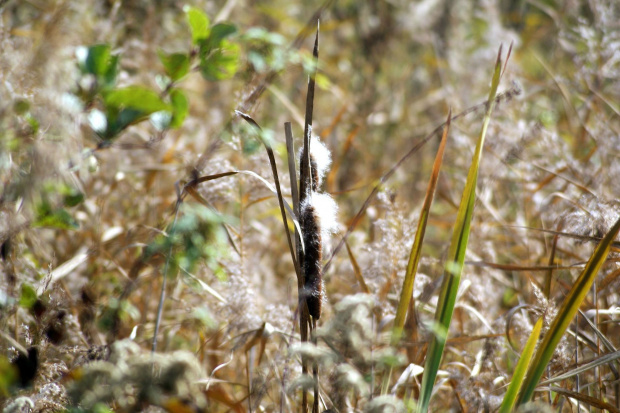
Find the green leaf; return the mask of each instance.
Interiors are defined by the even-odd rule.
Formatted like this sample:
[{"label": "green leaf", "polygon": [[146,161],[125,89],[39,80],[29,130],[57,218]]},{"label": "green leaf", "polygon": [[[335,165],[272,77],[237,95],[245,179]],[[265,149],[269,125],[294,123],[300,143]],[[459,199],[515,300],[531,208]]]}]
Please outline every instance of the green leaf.
[{"label": "green leaf", "polygon": [[177,273],[179,267],[190,273],[200,261],[213,269],[217,267],[217,259],[222,253],[221,249],[225,244],[225,236],[222,228],[223,218],[207,208],[184,203],[180,216],[173,227],[167,229],[167,235],[161,235],[148,245],[146,251],[146,256],[150,257],[156,254],[167,254],[172,248],[173,254],[168,275]]},{"label": "green leaf", "polygon": [[110,57],[110,58],[107,70],[103,73],[102,78],[103,82],[103,86],[108,87],[113,87],[116,82],[116,78],[118,70],[118,65],[119,57],[118,55],[114,55]]},{"label": "green leaf", "polygon": [[83,68],[86,73],[92,74],[98,76],[105,74],[107,72],[110,61],[111,54],[110,51],[110,46],[106,44],[100,44],[98,45],[90,46],[87,50],[86,58],[83,64]]},{"label": "green leaf", "polygon": [[212,81],[216,81],[228,79],[234,76],[237,71],[239,64],[239,56],[240,50],[237,44],[223,40],[219,48],[201,54],[200,68],[202,76],[207,80]]},{"label": "green leaf", "polygon": [[186,96],[182,90],[178,89],[172,89],[170,93],[171,111],[168,110],[156,112],[150,115],[151,122],[159,131],[171,128],[177,128],[181,126],[189,110],[189,104]]},{"label": "green leaf", "polygon": [[37,300],[38,299],[36,291],[33,286],[27,283],[23,283],[21,287],[21,291],[19,300],[19,304],[21,307],[29,309],[33,307]]},{"label": "green leaf", "polygon": [[499,413],[508,413],[513,411],[517,396],[525,375],[527,369],[531,361],[542,327],[544,318],[540,317],[536,323],[526,343],[518,362],[500,408]]},{"label": "green leaf", "polygon": [[172,81],[178,80],[186,75],[189,71],[189,66],[190,60],[188,55],[183,53],[179,53],[167,54],[162,51],[159,51],[158,54],[161,61],[164,67],[166,73]]},{"label": "green leaf", "polygon": [[119,56],[111,54],[111,49],[109,45],[105,44],[94,45],[84,49],[82,48],[78,49],[78,61],[81,69],[84,74],[91,74],[96,77],[101,86],[112,87],[116,80]]},{"label": "green leaf", "polygon": [[184,6],[184,10],[186,13],[192,36],[193,43],[198,44],[202,40],[204,40],[208,38],[210,34],[210,22],[208,16],[200,9],[188,6]]},{"label": "green leaf", "polygon": [[182,90],[178,89],[173,89],[170,94],[170,98],[172,106],[172,119],[170,123],[170,128],[177,128],[181,126],[184,120],[188,113],[189,109],[189,103],[187,98],[185,94]]},{"label": "green leaf", "polygon": [[16,367],[13,365],[5,355],[0,355],[0,399],[5,399],[9,397],[11,393],[10,391],[12,386],[16,383],[19,378],[19,374]]},{"label": "green leaf", "polygon": [[170,104],[165,103],[158,94],[154,91],[141,86],[130,86],[125,88],[113,90],[105,94],[104,98],[106,105],[106,122],[104,122],[106,127],[105,131],[96,130],[101,137],[108,140],[113,138],[130,125],[145,120],[152,114],[156,112],[165,111],[171,112],[172,108]]},{"label": "green leaf", "polygon": [[210,36],[209,37],[209,44],[213,47],[217,47],[223,40],[236,33],[237,33],[237,29],[235,25],[228,23],[219,23],[212,27]]},{"label": "green leaf", "polygon": [[68,229],[70,230],[79,228],[79,225],[75,219],[63,208],[52,209],[48,201],[42,201],[37,208],[37,215],[32,225],[34,227],[48,227],[60,229]]},{"label": "green leaf", "polygon": [[522,385],[516,404],[520,405],[528,402],[531,398],[537,385],[554,353],[556,348],[565,332],[577,313],[582,303],[589,291],[601,267],[606,260],[615,238],[620,230],[620,218],[601,241],[594,251],[584,269],[570,290],[544,336],[528,369],[525,380]]},{"label": "green leaf", "polygon": [[13,104],[13,108],[14,112],[18,115],[23,115],[27,113],[30,109],[30,104],[27,100],[23,99],[16,99]]},{"label": "green leaf", "polygon": [[132,109],[141,112],[142,116],[147,116],[155,112],[163,110],[171,110],[170,105],[166,104],[155,91],[141,86],[131,86],[114,90],[106,94],[105,98],[105,102],[108,107],[123,109]]},{"label": "green leaf", "polygon": [[78,190],[68,185],[64,185],[60,187],[60,191],[63,196],[63,205],[66,207],[73,207],[80,204],[84,201],[84,194]]},{"label": "green leaf", "polygon": [[25,118],[31,129],[31,134],[35,134],[38,132],[40,125],[38,120],[33,116],[29,113],[27,113],[25,117]]},{"label": "green leaf", "polygon": [[[484,143],[488,126],[495,103],[495,99],[502,71],[501,47],[500,47],[491,84],[488,100],[487,110],[484,117],[481,131],[476,146],[459,207],[456,220],[443,274],[443,279],[435,314],[435,321],[437,329],[444,330],[448,333],[455,305],[470,232],[470,228],[475,202],[475,195],[479,168]],[[446,337],[432,336],[429,344],[418,404],[418,413],[423,413],[427,412],[436,376],[438,371],[445,346]]]}]

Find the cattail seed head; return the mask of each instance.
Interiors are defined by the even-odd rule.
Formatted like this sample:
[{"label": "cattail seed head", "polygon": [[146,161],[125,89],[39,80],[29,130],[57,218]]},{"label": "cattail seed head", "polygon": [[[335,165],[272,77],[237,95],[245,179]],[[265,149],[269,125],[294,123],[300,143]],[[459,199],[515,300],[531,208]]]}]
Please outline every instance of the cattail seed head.
[{"label": "cattail seed head", "polygon": [[300,197],[301,204],[299,220],[305,249],[301,265],[304,276],[304,286],[301,293],[307,304],[310,315],[315,319],[319,319],[321,314],[323,297],[322,262],[323,246],[329,235],[336,227],[336,204],[329,195],[318,193],[325,173],[331,162],[331,157],[328,150],[318,137],[312,136],[309,147],[311,152],[308,157],[303,147],[299,153],[302,172],[304,163],[309,166],[310,175],[302,178],[307,185]]},{"label": "cattail seed head", "polygon": [[[326,172],[331,164],[331,155],[328,149],[318,137],[313,135],[310,142],[310,160],[312,191],[316,192],[319,191],[321,185]],[[303,146],[299,153],[300,159],[304,159],[305,155]]]},{"label": "cattail seed head", "polygon": [[310,315],[316,319],[320,319],[323,297],[322,262],[323,245],[336,227],[336,205],[334,201],[329,195],[315,192],[310,192],[301,206],[300,221],[305,249],[303,268],[305,279],[304,292]]},{"label": "cattail seed head", "polygon": [[[309,312],[312,317],[316,319],[320,318],[322,306],[323,289],[322,272],[322,241],[320,223],[316,208],[308,201],[301,209],[300,220],[305,248],[303,267],[303,271],[305,276],[304,293]],[[307,199],[312,199],[310,194]]]}]

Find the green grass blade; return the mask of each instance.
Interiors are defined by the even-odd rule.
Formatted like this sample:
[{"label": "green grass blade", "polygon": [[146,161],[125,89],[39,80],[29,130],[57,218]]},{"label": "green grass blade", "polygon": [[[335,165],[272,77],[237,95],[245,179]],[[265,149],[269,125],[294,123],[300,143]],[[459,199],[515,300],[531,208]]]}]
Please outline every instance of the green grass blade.
[{"label": "green grass blade", "polygon": [[588,293],[594,281],[599,270],[605,261],[610,251],[612,244],[620,229],[620,218],[595,249],[584,269],[565,298],[563,303],[556,316],[552,322],[541,343],[528,370],[527,374],[517,401],[517,405],[528,402],[532,397],[534,390],[543,374],[557,346],[563,335],[577,313],[582,302]]},{"label": "green grass blade", "polygon": [[516,367],[511,381],[499,410],[499,413],[508,413],[512,411],[515,405],[518,393],[533,355],[541,331],[544,318],[540,317],[536,323],[524,347],[521,355]]},{"label": "green grass blade", "polygon": [[452,112],[450,109],[439,148],[436,155],[426,193],[425,199],[421,210],[415,237],[411,250],[408,264],[405,276],[395,319],[391,343],[394,347],[397,344],[401,337],[407,313],[411,299],[416,275],[421,255],[422,244],[424,237],[430,209],[434,196],[447,139]]},{"label": "green grass blade", "polygon": [[435,315],[435,333],[429,344],[418,404],[418,412],[425,413],[428,409],[433,387],[442,356],[455,304],[470,231],[470,227],[475,201],[475,192],[483,145],[495,102],[502,69],[501,48],[500,47],[491,84],[487,110],[484,117],[482,128],[477,143],[457,215],[450,247],[446,261],[438,304]]}]

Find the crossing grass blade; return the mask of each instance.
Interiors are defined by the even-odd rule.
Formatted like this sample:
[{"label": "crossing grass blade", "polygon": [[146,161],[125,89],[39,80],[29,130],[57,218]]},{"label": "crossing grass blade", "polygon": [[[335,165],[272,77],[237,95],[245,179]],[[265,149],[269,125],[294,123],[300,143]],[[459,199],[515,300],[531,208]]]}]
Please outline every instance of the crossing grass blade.
[{"label": "crossing grass blade", "polygon": [[475,201],[475,193],[483,146],[491,116],[495,103],[495,99],[502,72],[502,47],[500,46],[489,93],[487,109],[483,121],[482,129],[478,139],[454,226],[452,238],[443,274],[443,279],[434,321],[434,334],[429,344],[418,404],[418,412],[423,413],[427,412],[435,380],[443,353],[454,309],[470,232],[470,227]]},{"label": "crossing grass blade", "polygon": [[508,413],[512,411],[515,405],[518,393],[533,355],[542,327],[544,318],[540,317],[536,323],[524,347],[516,367],[511,381],[499,410],[499,413]]},{"label": "crossing grass blade", "polygon": [[595,249],[584,269],[565,298],[563,303],[545,335],[529,367],[517,401],[517,405],[524,404],[530,400],[538,383],[544,372],[557,346],[565,332],[577,313],[581,304],[588,293],[595,279],[598,272],[605,261],[611,249],[612,244],[620,229],[620,218]]},{"label": "crossing grass blade", "polygon": [[421,255],[422,244],[424,237],[429,215],[431,205],[433,200],[445,149],[451,118],[452,112],[450,109],[439,148],[436,155],[426,193],[425,199],[421,210],[416,233],[410,254],[407,268],[395,319],[391,343],[394,347],[397,344],[401,337],[407,313],[412,296],[415,279]]},{"label": "crossing grass blade", "polygon": [[[292,239],[289,230],[287,217],[285,212],[287,208],[291,213],[290,206],[286,205],[285,207],[286,202],[284,201],[280,186],[275,157],[272,146],[268,141],[264,139],[261,133],[262,129],[252,117],[244,113],[237,110],[235,113],[258,130],[258,137],[263,144],[267,152],[273,175],[277,199],[278,199],[281,214],[285,232],[287,239],[293,263],[296,270],[299,268]],[[258,175],[254,174],[253,175],[260,178]]]}]

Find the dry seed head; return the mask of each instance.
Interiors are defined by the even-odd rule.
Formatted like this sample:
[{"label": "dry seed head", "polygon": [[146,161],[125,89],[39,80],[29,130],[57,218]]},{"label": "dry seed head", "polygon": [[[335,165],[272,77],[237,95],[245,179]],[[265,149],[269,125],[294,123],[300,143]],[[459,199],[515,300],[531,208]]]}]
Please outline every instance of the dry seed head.
[{"label": "dry seed head", "polygon": [[305,281],[304,289],[310,314],[316,319],[320,318],[323,296],[322,265],[322,254],[323,246],[329,236],[337,227],[336,218],[337,207],[333,199],[327,194],[310,192],[301,205],[300,222],[305,248],[305,254],[303,266]]},{"label": "dry seed head", "polygon": [[[321,140],[317,136],[313,135],[310,142],[310,163],[312,178],[312,190],[316,192],[320,188],[323,179],[331,163],[331,153]],[[303,146],[299,152],[299,159],[304,159]]]},{"label": "dry seed head", "polygon": [[[305,249],[302,267],[305,281],[302,293],[306,301],[310,315],[315,319],[320,319],[323,297],[322,262],[323,245],[329,235],[336,227],[336,204],[329,195],[318,193],[325,173],[331,162],[331,157],[328,150],[318,137],[312,136],[310,143],[310,153],[308,157],[310,164],[310,185],[301,196],[300,215],[300,223]],[[300,166],[307,158],[303,147],[299,153],[300,159]]]},{"label": "dry seed head", "polygon": [[320,219],[317,210],[312,202],[313,195],[311,192],[301,207],[300,222],[303,234],[305,249],[303,268],[305,279],[304,292],[310,315],[316,319],[320,318],[323,294],[322,267],[322,243]]}]

